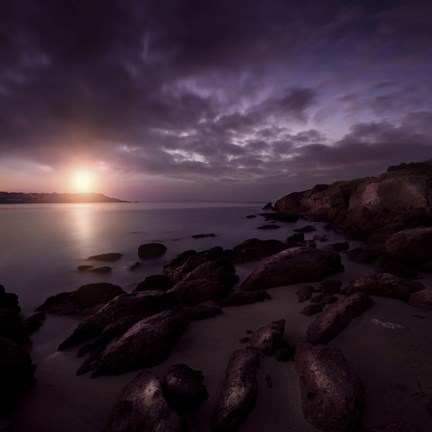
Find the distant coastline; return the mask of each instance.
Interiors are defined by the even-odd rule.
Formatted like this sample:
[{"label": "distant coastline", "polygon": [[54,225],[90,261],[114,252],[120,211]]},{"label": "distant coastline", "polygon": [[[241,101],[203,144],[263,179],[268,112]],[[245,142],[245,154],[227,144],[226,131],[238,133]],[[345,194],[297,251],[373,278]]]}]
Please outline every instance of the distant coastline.
[{"label": "distant coastline", "polygon": [[41,204],[64,203],[114,203],[129,202],[126,201],[110,197],[100,193],[34,193],[12,192],[6,192],[0,191],[0,204]]}]

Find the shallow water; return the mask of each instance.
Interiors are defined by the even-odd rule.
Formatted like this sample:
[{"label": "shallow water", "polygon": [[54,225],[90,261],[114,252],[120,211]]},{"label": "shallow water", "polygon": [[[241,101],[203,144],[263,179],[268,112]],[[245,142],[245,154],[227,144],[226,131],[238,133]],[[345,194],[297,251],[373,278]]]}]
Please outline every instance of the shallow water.
[{"label": "shallow water", "polygon": [[[280,230],[264,231],[255,229],[266,222],[260,217],[246,220],[245,215],[261,212],[257,206],[234,207],[176,206],[151,206],[140,204],[62,205],[0,207],[0,224],[2,244],[0,259],[0,282],[10,291],[18,293],[25,313],[29,313],[48,296],[63,291],[72,290],[89,281],[111,281],[129,291],[148,274],[160,273],[163,264],[181,252],[191,248],[200,250],[219,245],[228,249],[248,238],[273,238],[283,240],[297,227],[307,222],[281,223]],[[432,398],[432,313],[415,308],[396,300],[375,298],[376,306],[353,321],[347,329],[329,344],[340,348],[365,384],[367,400],[365,421],[368,426],[399,419],[410,421],[425,432],[432,429],[431,417],[427,414],[426,405]],[[87,375],[76,377],[75,372],[83,360],[76,357],[76,348],[56,353],[56,346],[69,334],[79,321],[78,317],[63,317],[49,316],[42,328],[33,335],[32,358],[39,365],[35,373],[39,383],[18,404],[14,418],[15,432],[70,432],[74,431],[91,432],[101,431],[120,391],[137,373],[92,379]],[[300,285],[270,289],[272,300],[247,306],[226,308],[221,316],[191,324],[167,360],[151,370],[161,376],[169,365],[181,362],[203,371],[210,397],[188,420],[188,430],[195,432],[210,431],[209,419],[221,385],[227,361],[231,353],[242,346],[239,341],[248,329],[254,330],[276,319],[286,318],[286,339],[291,343],[304,340],[307,327],[313,318],[298,314],[305,304],[299,304],[294,293]],[[298,382],[293,363],[278,363],[272,358],[265,358],[258,373],[259,393],[256,407],[241,428],[243,432],[273,431],[314,431],[301,414]],[[108,275],[81,274],[75,270],[88,256],[107,252],[123,252],[123,259],[111,264],[114,272]],[[147,261],[134,273],[127,270],[128,265],[137,259],[136,251],[140,243],[161,240],[168,248],[166,255],[158,259]],[[371,270],[369,266],[350,262],[342,256],[346,271],[336,277],[346,283],[356,275]],[[253,267],[254,262],[236,266],[242,280]],[[215,238],[192,239],[192,234],[215,233]],[[343,240],[341,234],[326,232],[330,242]],[[270,389],[264,380],[268,373],[274,385]],[[306,235],[306,239],[324,231],[317,223],[318,231]]]}]

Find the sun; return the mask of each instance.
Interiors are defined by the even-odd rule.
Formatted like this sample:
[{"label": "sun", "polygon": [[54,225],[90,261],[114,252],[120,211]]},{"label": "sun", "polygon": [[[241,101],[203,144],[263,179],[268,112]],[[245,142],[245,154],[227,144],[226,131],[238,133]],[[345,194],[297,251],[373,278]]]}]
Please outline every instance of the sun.
[{"label": "sun", "polygon": [[71,184],[73,191],[78,193],[93,192],[96,183],[94,174],[88,171],[82,170],[77,170],[72,173],[71,180]]}]

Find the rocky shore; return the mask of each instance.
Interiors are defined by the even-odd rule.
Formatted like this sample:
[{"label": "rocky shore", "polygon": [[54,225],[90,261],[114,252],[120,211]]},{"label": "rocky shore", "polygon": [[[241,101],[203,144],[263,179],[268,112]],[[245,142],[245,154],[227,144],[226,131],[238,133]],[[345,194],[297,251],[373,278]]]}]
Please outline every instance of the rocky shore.
[{"label": "rocky shore", "polygon": [[[265,207],[268,226],[282,226],[291,230],[286,240],[250,238],[228,250],[218,246],[203,250],[187,250],[170,260],[165,260],[160,273],[148,276],[131,290],[108,282],[81,285],[77,290],[51,296],[38,307],[38,314],[26,319],[20,316],[17,298],[1,289],[0,296],[2,357],[0,367],[5,382],[0,399],[0,415],[7,419],[16,401],[34,384],[32,362],[25,348],[30,334],[41,324],[44,314],[79,317],[80,323],[59,343],[58,351],[84,358],[73,378],[97,381],[113,376],[137,373],[120,393],[106,421],[105,431],[162,431],[211,430],[215,431],[288,430],[336,432],[375,431],[428,431],[432,429],[432,376],[428,363],[432,358],[430,343],[414,331],[419,326],[406,323],[432,320],[432,288],[424,277],[432,271],[432,162],[391,166],[383,176],[316,186],[308,191],[292,193]],[[375,352],[394,352],[393,345],[411,340],[413,359],[400,373],[406,384],[390,383],[388,388],[377,390],[370,377],[382,369],[373,361],[374,351],[357,358],[352,354],[367,346],[369,337],[372,346],[384,340]],[[415,415],[409,416],[394,409],[380,409],[389,388],[402,393],[419,378],[419,393],[408,402],[415,405]],[[251,429],[254,416],[262,413],[264,394],[271,402],[273,389],[284,400],[290,400],[292,405],[280,410],[278,419]],[[139,245],[135,256],[143,266],[148,260],[163,259],[168,249],[163,243],[152,242]],[[404,325],[387,321],[385,309],[403,311]],[[110,253],[89,257],[94,260],[115,261],[123,259],[121,253]],[[217,333],[220,346],[233,347],[228,355],[218,352],[206,340],[214,340]],[[328,242],[331,230],[346,234],[347,242]],[[244,328],[243,338],[230,334],[230,326]],[[195,364],[184,364],[182,354],[188,351]],[[408,324],[411,335],[395,336],[397,329],[406,329]],[[346,262],[352,262],[356,272],[346,275]],[[394,333],[376,334],[376,329],[390,329]],[[328,234],[315,230],[324,224]],[[217,241],[218,237],[212,234],[204,237]],[[389,381],[395,378],[389,371]]]}]

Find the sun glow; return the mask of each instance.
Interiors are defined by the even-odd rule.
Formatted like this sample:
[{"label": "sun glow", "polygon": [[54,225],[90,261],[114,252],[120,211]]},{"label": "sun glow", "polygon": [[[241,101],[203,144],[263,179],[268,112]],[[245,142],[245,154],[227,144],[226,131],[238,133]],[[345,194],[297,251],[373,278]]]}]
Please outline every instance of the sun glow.
[{"label": "sun glow", "polygon": [[96,178],[91,172],[83,170],[78,170],[73,172],[71,179],[71,186],[74,192],[78,193],[93,192],[95,191]]}]

